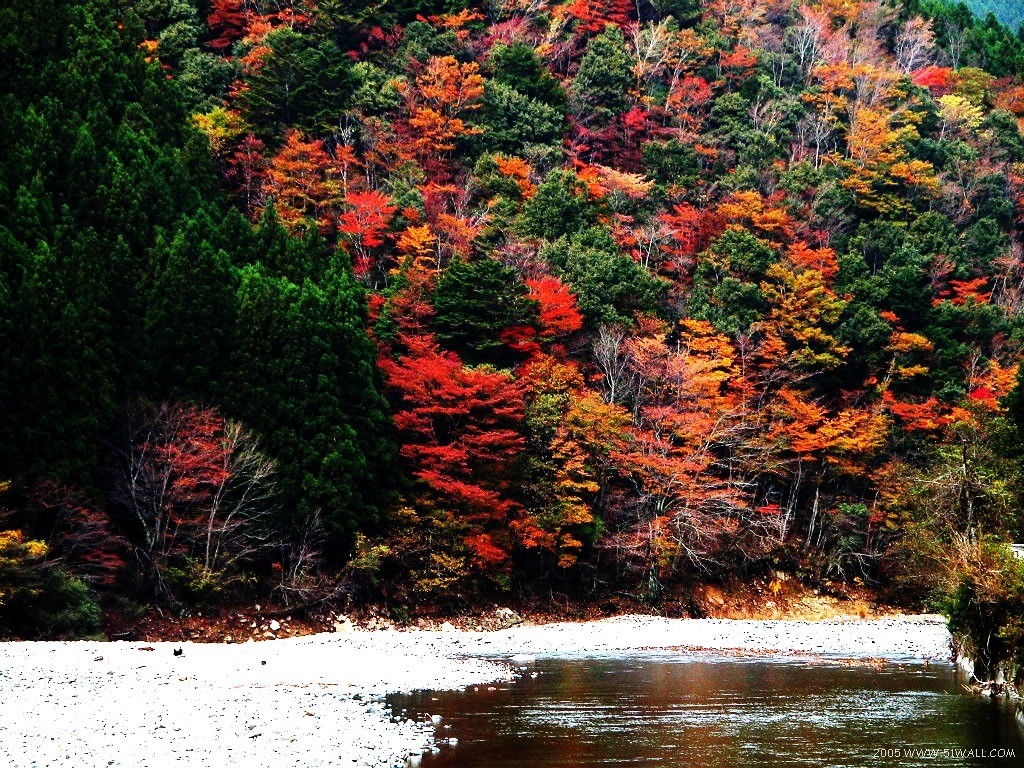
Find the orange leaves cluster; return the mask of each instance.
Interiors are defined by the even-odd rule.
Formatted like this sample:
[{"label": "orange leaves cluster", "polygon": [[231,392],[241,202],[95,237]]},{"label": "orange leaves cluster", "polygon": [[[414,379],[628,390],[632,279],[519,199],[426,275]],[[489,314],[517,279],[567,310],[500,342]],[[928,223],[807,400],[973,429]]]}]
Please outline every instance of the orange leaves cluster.
[{"label": "orange leaves cluster", "polygon": [[480,130],[466,126],[459,114],[479,108],[484,89],[484,81],[475,62],[461,63],[452,56],[430,57],[423,73],[416,77],[414,87],[402,85],[409,113],[408,124],[414,149],[421,158],[426,158],[435,153],[449,152],[455,148],[454,139]]},{"label": "orange leaves cluster", "polygon": [[933,301],[934,306],[946,301],[955,306],[962,306],[969,303],[980,305],[989,303],[991,298],[991,290],[987,289],[991,281],[987,276],[966,280],[951,280],[949,288],[941,292]]},{"label": "orange leaves cluster", "polygon": [[855,194],[862,205],[884,212],[899,204],[892,192],[904,186],[913,187],[928,195],[937,194],[940,185],[930,162],[910,158],[905,144],[919,135],[913,124],[896,124],[907,115],[895,115],[885,109],[872,107],[860,107],[851,117],[848,139],[848,161],[844,164],[850,174],[843,181],[843,186]]},{"label": "orange leaves cluster", "polygon": [[790,215],[782,208],[772,204],[757,192],[750,189],[736,192],[717,205],[717,214],[724,221],[729,222],[729,226],[750,229],[759,236],[769,240],[782,241],[792,239],[794,232],[794,223]]},{"label": "orange leaves cluster", "polygon": [[645,198],[653,187],[653,182],[638,174],[626,172],[602,165],[593,164],[585,166],[578,171],[578,177],[585,185],[590,196],[598,200],[611,195],[620,195],[626,198],[637,200]]},{"label": "orange leaves cluster", "polygon": [[817,271],[826,282],[831,281],[837,274],[839,269],[835,251],[830,247],[812,248],[801,239],[792,243],[787,247],[786,256],[788,261],[797,271],[812,270]]},{"label": "orange leaves cluster", "polygon": [[437,252],[437,237],[428,224],[417,224],[408,227],[399,234],[396,243],[396,250],[403,261],[408,261],[413,269],[425,273],[437,273],[440,269],[440,259]]},{"label": "orange leaves cluster", "polygon": [[769,268],[766,281],[761,284],[762,293],[771,306],[768,315],[759,327],[785,341],[790,350],[789,359],[799,368],[810,370],[829,370],[838,367],[850,351],[849,347],[840,343],[833,333],[847,302],[837,296],[828,286],[822,273],[814,269],[796,269],[784,264],[776,264]]},{"label": "orange leaves cluster", "polygon": [[340,200],[342,193],[337,167],[325,149],[322,140],[308,139],[298,130],[291,129],[286,133],[283,147],[270,159],[263,185],[263,192],[266,198],[274,202],[279,217],[287,229],[300,234],[312,223],[323,234],[334,228],[334,208]]},{"label": "orange leaves cluster", "polygon": [[846,474],[862,474],[866,467],[866,461],[878,453],[886,442],[890,422],[884,413],[851,408],[833,412],[810,398],[807,393],[787,387],[780,390],[773,405],[776,418],[766,437],[770,441],[778,441],[779,447],[791,452],[799,460],[804,462],[825,461]]},{"label": "orange leaves cluster", "polygon": [[536,193],[536,185],[531,181],[532,169],[529,163],[521,158],[496,155],[494,159],[499,172],[504,176],[515,181],[520,190],[520,194],[524,200],[530,199]]},{"label": "orange leaves cluster", "polygon": [[730,442],[742,402],[738,386],[739,380],[732,343],[705,321],[682,320],[670,336],[668,326],[645,319],[636,337],[626,341],[629,364],[638,380],[643,382],[642,406],[629,450],[619,454],[620,460],[646,491],[656,497],[658,508],[665,511],[673,510],[686,514],[709,505],[727,506],[742,505],[736,489],[715,475],[719,447]]}]

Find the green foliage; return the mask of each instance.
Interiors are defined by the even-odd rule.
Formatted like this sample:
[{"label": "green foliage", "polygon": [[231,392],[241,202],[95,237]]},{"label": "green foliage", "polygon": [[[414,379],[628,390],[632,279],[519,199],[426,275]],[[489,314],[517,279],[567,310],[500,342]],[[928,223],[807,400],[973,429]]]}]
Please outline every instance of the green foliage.
[{"label": "green foliage", "polygon": [[765,277],[770,266],[779,258],[769,244],[744,230],[729,230],[721,235],[699,259],[694,278],[694,286],[689,296],[691,314],[696,318],[710,321],[722,332],[732,335],[746,331],[751,325],[762,317],[768,306],[759,284]]},{"label": "green foliage", "polygon": [[216,107],[221,106],[230,86],[240,75],[238,65],[212,53],[191,47],[182,54],[178,83],[184,105],[192,113],[205,113]]},{"label": "green foliage", "polygon": [[[3,10],[20,37],[3,36],[5,58],[0,67],[6,122],[14,131],[6,136],[9,159],[2,163],[0,198],[4,236],[9,244],[4,257],[9,302],[2,309],[5,321],[22,329],[0,364],[0,377],[10,382],[4,409],[10,416],[3,452],[9,473],[38,472],[55,478],[90,480],[101,465],[97,453],[114,416],[117,400],[137,393],[147,378],[143,317],[151,272],[147,254],[159,228],[173,231],[181,215],[194,209],[214,187],[209,166],[192,155],[191,134],[172,88],[158,67],[145,65],[136,44],[119,26],[112,5],[98,0],[86,3],[11,3]],[[49,34],[57,22],[65,27],[60,37]],[[23,51],[33,52],[37,60],[24,59]]]},{"label": "green foliage", "polygon": [[319,285],[308,278],[298,285],[284,278],[271,276],[260,264],[242,270],[232,348],[229,388],[224,397],[231,413],[261,434],[269,454],[279,463],[279,485],[285,505],[295,521],[319,513],[339,538],[341,555],[349,548],[358,529],[371,527],[380,519],[381,509],[388,502],[393,455],[384,401],[378,391],[374,352],[364,331],[366,321],[362,292],[346,266],[337,258]]},{"label": "green foliage", "polygon": [[228,332],[234,317],[235,288],[229,255],[211,244],[207,238],[213,224],[206,219],[191,222],[168,244],[158,240],[154,252],[158,270],[153,285],[145,319],[145,329],[151,369],[154,373],[153,392],[157,397],[171,394],[210,402],[217,394],[216,388],[223,380],[227,368]]},{"label": "green foliage", "polygon": [[524,207],[522,218],[522,229],[526,235],[553,241],[568,233],[572,233],[597,222],[597,208],[588,200],[585,188],[574,173],[559,169],[550,173],[538,187],[536,193]]},{"label": "green foliage", "polygon": [[101,630],[101,613],[95,596],[83,582],[45,563],[47,547],[42,541],[27,539],[17,530],[0,531],[0,633],[24,637],[55,639],[72,639],[94,636]]},{"label": "green foliage", "polygon": [[97,597],[84,582],[59,569],[50,569],[40,589],[40,595],[27,609],[24,619],[24,636],[36,638],[68,640],[79,639],[94,639],[102,636],[102,613]]},{"label": "green foliage", "polygon": [[432,56],[441,56],[452,55],[458,50],[458,39],[453,31],[438,29],[423,20],[417,20],[411,22],[404,28],[401,45],[398,52],[401,61],[412,60],[424,65]]},{"label": "green foliage", "polygon": [[667,292],[667,282],[653,276],[622,252],[607,229],[600,227],[590,227],[562,237],[541,250],[541,256],[550,266],[553,272],[570,285],[576,294],[579,308],[590,325],[613,324],[621,322],[631,322],[635,314],[658,312]]},{"label": "green foliage", "polygon": [[469,262],[457,260],[449,265],[439,281],[433,297],[434,315],[433,323],[438,338],[467,361],[501,363],[508,357],[500,352],[503,347],[502,332],[514,326],[525,326],[534,323],[536,313],[534,303],[526,299],[526,289],[514,271],[489,258],[482,258]]},{"label": "green foliage", "polygon": [[1024,4],[1018,0],[965,0],[964,4],[972,11],[977,18],[982,19],[991,14],[1012,30],[1016,30],[1024,20]]},{"label": "green foliage", "polygon": [[47,545],[42,541],[26,539],[20,530],[5,530],[0,533],[0,607],[10,610],[8,606],[29,601],[39,595],[41,578],[40,573],[43,560],[47,552]]},{"label": "green foliage", "polygon": [[4,360],[12,403],[7,411],[14,442],[6,448],[18,450],[9,468],[19,471],[45,471],[58,478],[83,480],[98,463],[96,440],[113,414],[117,376],[108,297],[98,275],[81,262],[88,256],[98,256],[98,246],[78,252],[79,258],[61,268],[59,260],[45,243],[40,243],[28,262],[14,305],[7,308],[20,331]]},{"label": "green foliage", "polygon": [[891,333],[891,326],[880,317],[878,310],[864,302],[853,300],[847,307],[836,331],[836,337],[839,343],[851,349],[841,374],[847,377],[846,381],[851,385],[861,384],[873,371],[882,370],[888,363],[890,357],[886,349]]},{"label": "green foliage", "polygon": [[482,106],[471,123],[483,130],[483,134],[471,142],[482,146],[486,151],[522,154],[537,145],[546,146],[560,144],[565,122],[565,111],[523,93],[511,86],[497,80],[492,80],[486,83]]},{"label": "green foliage", "polygon": [[394,81],[386,70],[370,62],[358,62],[353,65],[353,75],[357,82],[350,107],[368,115],[383,114],[399,105],[401,98]]},{"label": "green foliage", "polygon": [[570,89],[570,107],[577,119],[588,126],[598,128],[604,126],[616,115],[624,111],[627,103],[626,95],[633,81],[630,58],[622,31],[618,28],[609,25],[603,32],[589,40]]},{"label": "green foliage", "polygon": [[960,58],[959,64],[980,67],[997,76],[1011,75],[1021,71],[1022,55],[1018,39],[1015,34],[1022,20],[1022,8],[1019,0],[967,0],[963,2],[948,0],[915,0],[905,3],[908,13],[919,12],[934,20],[937,46],[949,54],[955,52]]},{"label": "green foliage", "polygon": [[665,142],[649,142],[643,146],[643,160],[647,175],[661,185],[685,189],[696,185],[701,171],[700,159],[693,148],[677,140],[673,139]]},{"label": "green foliage", "polygon": [[248,119],[260,136],[269,141],[278,141],[288,127],[297,127],[310,134],[337,126],[348,99],[358,84],[351,62],[331,40],[317,40],[287,27],[281,27],[268,34],[265,43],[270,50],[257,73],[249,78],[249,87],[243,97]]},{"label": "green foliage", "polygon": [[947,616],[950,630],[958,638],[966,642],[965,652],[974,662],[974,674],[980,680],[995,679],[1001,671],[1014,684],[1024,677],[1024,627],[1020,617],[1024,604],[1024,560],[1014,555],[1007,545],[987,541],[973,549],[954,588],[943,598],[942,611]]},{"label": "green foliage", "polygon": [[491,49],[486,64],[493,75],[492,82],[504,85],[531,100],[550,107],[564,114],[567,98],[565,92],[533,48],[520,40],[509,45],[497,44]]},{"label": "green foliage", "polygon": [[376,587],[380,584],[381,573],[385,560],[393,553],[387,544],[375,543],[362,534],[357,534],[355,542],[353,556],[349,561],[347,567],[349,571],[359,574],[361,578],[366,580]]}]

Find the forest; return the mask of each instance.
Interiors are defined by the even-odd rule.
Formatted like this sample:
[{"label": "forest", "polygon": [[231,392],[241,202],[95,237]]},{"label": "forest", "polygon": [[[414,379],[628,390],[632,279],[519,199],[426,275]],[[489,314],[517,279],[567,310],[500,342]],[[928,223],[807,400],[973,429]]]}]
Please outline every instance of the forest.
[{"label": "forest", "polygon": [[991,14],[1000,22],[1015,30],[1024,22],[1024,6],[1017,0],[971,0],[965,4],[976,17],[983,18]]},{"label": "forest", "polygon": [[40,637],[88,636],[102,631],[103,614],[157,605],[173,611],[209,610],[259,598],[287,605],[377,603],[402,620],[423,612],[458,612],[495,599],[591,601],[619,592],[651,606],[683,605],[692,585],[787,574],[814,588],[856,583],[902,605],[940,610],[977,639],[980,660],[1024,654],[1024,566],[1007,545],[1024,537],[1024,392],[1018,372],[1023,340],[1024,40],[997,20],[943,0],[486,0],[12,0],[0,8],[0,367],[0,635]]}]

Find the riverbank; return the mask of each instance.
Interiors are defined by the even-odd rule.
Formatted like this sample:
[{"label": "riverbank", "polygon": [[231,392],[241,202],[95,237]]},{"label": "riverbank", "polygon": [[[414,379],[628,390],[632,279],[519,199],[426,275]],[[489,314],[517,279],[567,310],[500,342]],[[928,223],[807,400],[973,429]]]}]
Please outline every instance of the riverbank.
[{"label": "riverbank", "polygon": [[6,643],[0,647],[0,755],[17,768],[52,766],[248,766],[394,766],[430,744],[431,724],[395,721],[381,701],[387,693],[420,689],[455,689],[510,680],[517,674],[511,663],[543,655],[574,657],[654,652],[772,656],[861,661],[949,662],[949,636],[940,617],[910,617],[822,622],[701,620],[625,616],[593,622],[519,626],[491,633],[458,630],[341,632],[257,643],[217,644],[120,642]]}]

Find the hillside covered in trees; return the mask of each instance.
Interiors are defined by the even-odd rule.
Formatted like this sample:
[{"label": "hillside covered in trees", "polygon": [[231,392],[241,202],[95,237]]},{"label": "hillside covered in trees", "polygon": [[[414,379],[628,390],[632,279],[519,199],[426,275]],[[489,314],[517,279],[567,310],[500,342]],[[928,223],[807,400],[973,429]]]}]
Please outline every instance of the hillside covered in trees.
[{"label": "hillside covered in trees", "polygon": [[1018,0],[971,0],[965,4],[975,17],[983,19],[990,13],[1000,22],[1008,26],[1013,30],[1017,30],[1024,21],[1024,5]]},{"label": "hillside covered in trees", "polygon": [[377,601],[403,617],[422,610],[458,610],[496,596],[564,595],[579,602],[622,591],[654,605],[699,583],[789,573],[812,585],[863,583],[913,604],[942,605],[960,625],[992,636],[981,656],[1020,646],[1024,574],[1004,543],[1021,538],[1023,398],[1017,374],[1024,336],[1021,208],[1024,192],[1024,44],[1010,29],[945,2],[686,0],[133,1],[13,0],[0,9],[0,92],[4,154],[0,164],[0,481],[0,626],[9,634],[57,635],[97,630],[100,601],[204,608],[252,599]]}]

